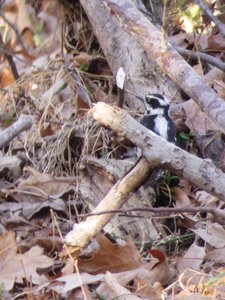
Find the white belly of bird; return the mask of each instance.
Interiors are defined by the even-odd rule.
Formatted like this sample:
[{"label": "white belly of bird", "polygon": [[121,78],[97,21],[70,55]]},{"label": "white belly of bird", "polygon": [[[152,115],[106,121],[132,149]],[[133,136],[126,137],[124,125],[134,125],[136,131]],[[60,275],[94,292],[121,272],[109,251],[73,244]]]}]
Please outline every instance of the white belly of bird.
[{"label": "white belly of bird", "polygon": [[168,123],[167,121],[163,116],[159,115],[155,120],[155,130],[158,134],[160,136],[167,140],[168,140]]}]

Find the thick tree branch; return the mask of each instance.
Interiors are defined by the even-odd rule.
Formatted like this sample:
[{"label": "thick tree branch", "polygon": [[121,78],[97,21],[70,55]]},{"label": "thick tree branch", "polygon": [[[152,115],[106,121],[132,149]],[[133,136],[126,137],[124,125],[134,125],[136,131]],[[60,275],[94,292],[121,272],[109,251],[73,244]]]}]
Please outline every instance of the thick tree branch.
[{"label": "thick tree branch", "polygon": [[[177,87],[171,79],[162,72],[155,61],[146,52],[139,44],[134,36],[124,30],[115,16],[110,12],[108,8],[103,5],[102,1],[96,0],[80,0],[80,2],[87,15],[95,34],[113,73],[115,77],[119,68],[122,66],[126,74],[126,79],[125,88],[126,86],[125,99],[130,109],[133,110],[140,109],[140,103],[134,95],[142,96],[150,92],[161,93],[171,100],[176,94],[176,99],[179,100],[179,92],[177,91]],[[128,90],[131,93],[127,93]]]},{"label": "thick tree branch", "polygon": [[225,133],[225,105],[223,100],[217,96],[217,95],[202,79],[193,69],[192,67],[188,65],[180,55],[169,45],[167,53],[162,53],[160,47],[160,40],[161,34],[149,20],[145,18],[141,12],[137,10],[135,6],[130,1],[126,0],[121,1],[119,0],[103,0],[104,5],[111,13],[114,16],[118,19],[125,30],[136,37],[140,44],[146,51],[166,73],[169,77],[181,87],[201,108],[204,111],[220,126],[221,130]]},{"label": "thick tree branch", "polygon": [[110,128],[131,141],[143,150],[143,154],[150,163],[154,162],[159,164],[179,175],[211,194],[225,201],[225,188],[224,184],[225,180],[225,174],[213,164],[211,160],[203,160],[169,143],[144,127],[130,116],[127,112],[115,107],[111,107],[103,103],[98,103],[91,111],[91,113],[96,120],[102,124]]}]

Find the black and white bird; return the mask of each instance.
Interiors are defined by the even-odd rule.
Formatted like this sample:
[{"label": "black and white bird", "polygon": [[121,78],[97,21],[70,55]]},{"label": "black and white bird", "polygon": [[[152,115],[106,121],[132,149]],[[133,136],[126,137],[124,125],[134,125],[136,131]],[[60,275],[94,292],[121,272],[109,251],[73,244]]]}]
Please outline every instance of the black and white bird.
[{"label": "black and white bird", "polygon": [[169,111],[170,105],[167,99],[163,96],[159,94],[152,93],[150,93],[144,97],[136,97],[139,99],[143,101],[144,103],[145,109],[145,113],[143,117],[141,118],[140,123],[144,126],[163,138],[171,143],[175,144],[176,142],[176,131],[175,126],[169,114]]}]

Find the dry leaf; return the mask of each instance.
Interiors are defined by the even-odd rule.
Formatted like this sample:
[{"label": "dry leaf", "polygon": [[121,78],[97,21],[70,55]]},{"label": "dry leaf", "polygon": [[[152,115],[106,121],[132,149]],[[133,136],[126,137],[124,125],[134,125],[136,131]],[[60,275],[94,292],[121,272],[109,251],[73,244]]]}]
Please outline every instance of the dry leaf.
[{"label": "dry leaf", "polygon": [[209,224],[207,229],[197,228],[199,229],[192,229],[192,231],[196,233],[198,235],[205,241],[216,248],[224,248],[225,246],[225,232],[224,227],[216,223],[213,224]]},{"label": "dry leaf", "polygon": [[130,300],[138,300],[142,299],[138,297],[133,294],[126,288],[119,283],[114,275],[108,272],[107,272],[105,276],[105,282],[108,287],[108,291],[110,291],[111,292],[106,294],[104,291],[103,297],[105,297],[108,299],[120,298]]},{"label": "dry leaf", "polygon": [[2,68],[0,76],[0,86],[2,89],[10,85],[15,82],[15,79],[11,71],[7,66],[7,68],[5,67],[6,68]]},{"label": "dry leaf", "polygon": [[150,251],[153,257],[158,259],[154,262],[146,263],[141,261],[141,257],[138,250],[130,238],[126,245],[121,247],[114,245],[103,235],[99,235],[97,239],[100,245],[99,250],[95,253],[91,259],[79,259],[78,264],[80,272],[85,272],[93,274],[105,273],[107,271],[115,273],[131,270],[137,270],[137,280],[141,280],[143,282],[153,283],[157,281],[163,284],[169,281],[173,277],[175,273],[170,268],[166,256],[160,250],[154,249]]},{"label": "dry leaf", "polygon": [[188,269],[200,270],[200,266],[204,258],[205,254],[205,249],[202,247],[200,247],[193,243],[186,252],[184,256],[178,260],[177,266],[177,270],[181,273]]},{"label": "dry leaf", "polygon": [[223,264],[224,262],[225,252],[225,248],[220,248],[222,249],[215,249],[206,253],[205,258],[206,259],[210,259],[214,261],[215,262],[217,262]]},{"label": "dry leaf", "polygon": [[106,271],[119,273],[118,272],[126,271],[138,268],[142,265],[141,258],[140,254],[138,250],[131,239],[129,239],[126,245],[121,247],[112,244],[104,235],[100,234],[96,238],[99,244],[99,250],[94,254],[92,258],[88,259],[79,259],[78,263],[80,271],[89,273],[94,274],[105,273]]},{"label": "dry leaf", "polygon": [[162,285],[158,282],[152,285],[149,283],[145,283],[139,282],[139,284],[138,288],[135,292],[135,294],[142,297],[142,299],[145,298],[153,300],[157,300],[165,298],[163,296],[163,291],[164,289]]},{"label": "dry leaf", "polygon": [[13,196],[18,202],[22,202],[23,206],[23,215],[29,219],[36,213],[41,209],[45,207],[50,207],[56,210],[59,210],[67,213],[67,208],[65,203],[60,197],[66,193],[74,189],[74,185],[75,179],[67,177],[65,178],[59,178],[43,173],[42,174],[30,168],[26,168],[30,172],[30,176],[26,179],[21,179],[16,190],[12,192]]},{"label": "dry leaf", "polygon": [[154,284],[155,282],[159,282],[163,285],[167,284],[175,275],[176,271],[170,268],[168,262],[167,258],[163,252],[157,249],[151,249],[150,252],[155,259],[156,257],[158,261],[152,264],[150,263],[146,264],[139,268],[139,270],[137,274],[137,280],[143,282],[141,283],[150,284]]},{"label": "dry leaf", "polygon": [[43,255],[43,249],[38,246],[33,247],[27,252],[23,254],[17,254],[17,247],[15,239],[15,234],[9,231],[0,236],[0,270],[1,268],[0,277],[0,282],[4,285],[4,289],[8,290],[12,289],[15,282],[19,283],[23,283],[23,278],[30,282],[34,284],[41,284],[47,282],[47,278],[43,275],[40,276],[36,271],[37,268],[40,268],[50,266],[53,264],[53,259]]},{"label": "dry leaf", "polygon": [[174,188],[174,198],[176,202],[176,207],[187,207],[191,205],[191,203],[190,199],[184,190],[178,187],[176,188]]},{"label": "dry leaf", "polygon": [[203,112],[201,110],[199,106],[192,100],[189,100],[182,104],[182,106],[185,111],[186,117],[185,125],[193,132],[205,133],[209,130],[219,130],[218,126]]},{"label": "dry leaf", "polygon": [[61,293],[65,293],[74,289],[81,286],[81,284],[84,284],[97,283],[100,281],[104,280],[105,275],[103,274],[96,275],[92,275],[85,273],[81,273],[83,274],[73,274],[64,276],[57,279],[58,282],[62,282],[66,284],[63,286],[60,285],[56,286],[52,286],[52,289],[56,291]]},{"label": "dry leaf", "polygon": [[207,50],[218,51],[220,51],[225,50],[225,38],[220,34],[215,34],[217,35],[212,35],[208,37],[208,45]]}]

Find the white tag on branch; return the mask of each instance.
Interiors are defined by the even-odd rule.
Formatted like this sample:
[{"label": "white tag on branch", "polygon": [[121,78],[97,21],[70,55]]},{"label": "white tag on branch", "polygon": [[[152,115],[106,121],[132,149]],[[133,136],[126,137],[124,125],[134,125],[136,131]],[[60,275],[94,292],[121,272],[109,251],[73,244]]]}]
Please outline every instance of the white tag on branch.
[{"label": "white tag on branch", "polygon": [[123,68],[121,66],[118,70],[118,71],[116,75],[116,83],[118,88],[122,89],[124,88],[125,78],[126,75]]}]

